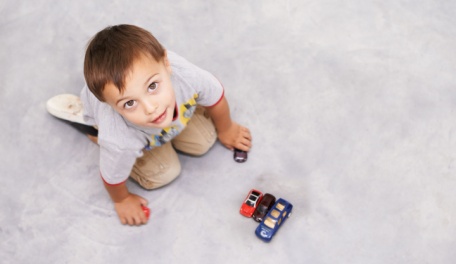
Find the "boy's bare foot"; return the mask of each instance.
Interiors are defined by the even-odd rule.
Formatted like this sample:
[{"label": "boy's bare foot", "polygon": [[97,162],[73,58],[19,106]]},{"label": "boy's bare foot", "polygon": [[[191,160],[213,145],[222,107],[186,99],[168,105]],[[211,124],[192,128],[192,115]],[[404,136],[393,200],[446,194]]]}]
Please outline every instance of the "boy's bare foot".
[{"label": "boy's bare foot", "polygon": [[87,134],[87,135],[90,140],[96,144],[99,144],[97,143],[98,141],[98,137],[93,135]]}]

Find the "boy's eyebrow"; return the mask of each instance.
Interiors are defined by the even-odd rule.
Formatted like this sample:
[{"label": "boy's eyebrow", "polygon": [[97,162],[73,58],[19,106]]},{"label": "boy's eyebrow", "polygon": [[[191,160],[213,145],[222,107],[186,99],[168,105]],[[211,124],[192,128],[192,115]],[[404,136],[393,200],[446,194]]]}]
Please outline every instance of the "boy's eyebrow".
[{"label": "boy's eyebrow", "polygon": [[[149,78],[147,78],[144,84],[143,85],[143,86],[147,86],[150,81],[157,75],[160,73],[154,73],[156,74],[152,74]],[[122,97],[116,101],[116,105],[121,101],[127,99],[124,97]]]},{"label": "boy's eyebrow", "polygon": [[160,73],[156,73],[154,74],[153,74],[145,81],[144,86],[147,86],[151,79],[152,79],[157,75]]}]

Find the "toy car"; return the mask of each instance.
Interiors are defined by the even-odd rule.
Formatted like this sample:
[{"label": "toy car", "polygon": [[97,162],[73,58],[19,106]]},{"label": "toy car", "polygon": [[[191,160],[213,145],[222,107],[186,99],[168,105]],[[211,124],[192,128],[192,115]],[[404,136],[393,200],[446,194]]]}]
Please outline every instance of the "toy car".
[{"label": "toy car", "polygon": [[290,217],[292,211],[293,205],[287,201],[281,198],[279,198],[271,209],[268,213],[263,221],[259,225],[255,231],[255,234],[261,239],[266,242],[269,242],[288,217]]},{"label": "toy car", "polygon": [[234,149],[234,155],[233,157],[236,162],[242,163],[246,161],[248,156],[246,151],[243,151],[238,149]]},{"label": "toy car", "polygon": [[145,214],[147,218],[148,219],[149,219],[150,213],[150,209],[147,207],[143,205],[141,205],[142,209]]},{"label": "toy car", "polygon": [[265,193],[261,201],[254,212],[252,216],[255,221],[259,222],[263,221],[264,216],[266,215],[275,203],[276,199],[274,196],[268,193]]},{"label": "toy car", "polygon": [[252,217],[252,215],[261,200],[263,196],[262,192],[258,191],[259,190],[252,189],[248,194],[242,205],[240,209],[240,213],[243,215],[247,217]]}]

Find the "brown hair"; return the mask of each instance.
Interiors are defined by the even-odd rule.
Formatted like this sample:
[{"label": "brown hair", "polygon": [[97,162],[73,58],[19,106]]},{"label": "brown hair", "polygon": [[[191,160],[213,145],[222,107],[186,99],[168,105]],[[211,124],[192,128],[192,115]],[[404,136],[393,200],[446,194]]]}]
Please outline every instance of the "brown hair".
[{"label": "brown hair", "polygon": [[104,101],[102,93],[106,84],[113,83],[119,90],[122,93],[124,89],[125,79],[135,60],[142,55],[149,55],[159,63],[165,55],[165,50],[162,46],[151,33],[139,27],[132,25],[117,25],[115,26],[110,26],[97,33],[91,40],[88,45],[85,55],[84,66],[84,74],[87,85],[92,93],[101,101]]}]

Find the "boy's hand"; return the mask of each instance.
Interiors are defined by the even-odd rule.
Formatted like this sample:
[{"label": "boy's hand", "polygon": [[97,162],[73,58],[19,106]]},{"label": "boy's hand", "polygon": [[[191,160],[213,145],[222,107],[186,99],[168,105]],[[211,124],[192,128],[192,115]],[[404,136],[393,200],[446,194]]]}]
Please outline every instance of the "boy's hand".
[{"label": "boy's hand", "polygon": [[114,203],[116,211],[122,224],[135,225],[139,225],[146,224],[148,220],[145,213],[141,207],[147,205],[147,201],[143,198],[137,195],[130,193],[126,198],[119,202]]},{"label": "boy's hand", "polygon": [[226,130],[222,131],[218,131],[218,138],[221,143],[229,149],[232,150],[235,148],[245,151],[249,151],[252,145],[251,140],[252,140],[250,132],[248,128],[241,126],[235,122],[232,121],[230,126]]},{"label": "boy's hand", "polygon": [[206,108],[210,117],[211,117],[214,123],[219,141],[226,147],[231,150],[234,150],[234,148],[245,151],[249,151],[252,145],[251,143],[252,139],[249,129],[238,124],[231,119],[230,114],[228,103],[224,96],[216,105],[208,108]]}]

